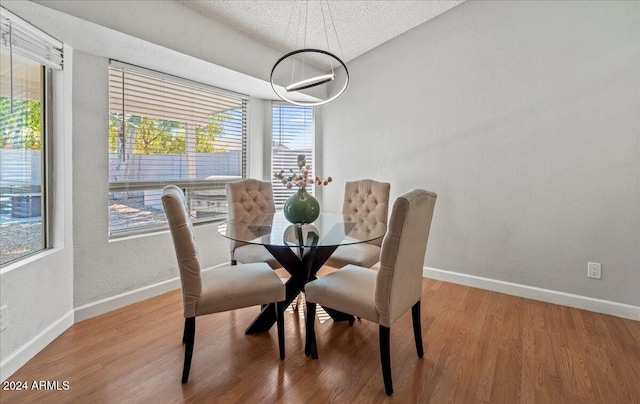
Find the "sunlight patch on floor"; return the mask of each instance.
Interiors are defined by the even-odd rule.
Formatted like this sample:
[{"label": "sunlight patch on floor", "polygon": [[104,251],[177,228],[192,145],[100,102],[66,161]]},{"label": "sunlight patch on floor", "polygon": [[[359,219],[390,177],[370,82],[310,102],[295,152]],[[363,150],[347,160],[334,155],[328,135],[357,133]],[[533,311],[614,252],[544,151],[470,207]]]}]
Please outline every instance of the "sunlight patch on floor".
[{"label": "sunlight patch on floor", "polygon": [[[292,314],[298,314],[302,320],[304,319],[304,315],[306,308],[306,303],[304,294],[299,294],[299,306],[296,311],[294,309],[296,302],[298,298],[294,299],[294,301],[289,305],[285,311]],[[321,323],[323,323],[331,318],[326,311],[319,305],[317,304],[316,317]]]}]

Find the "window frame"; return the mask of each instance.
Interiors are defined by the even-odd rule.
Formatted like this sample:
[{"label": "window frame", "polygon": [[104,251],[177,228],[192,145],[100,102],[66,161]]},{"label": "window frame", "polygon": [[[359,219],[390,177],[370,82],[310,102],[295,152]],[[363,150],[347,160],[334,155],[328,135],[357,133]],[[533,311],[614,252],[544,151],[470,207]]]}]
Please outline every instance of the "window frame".
[{"label": "window frame", "polygon": [[54,128],[53,123],[53,111],[54,107],[53,102],[53,69],[44,66],[43,71],[44,88],[42,117],[43,121],[42,125],[44,133],[42,135],[42,149],[41,158],[42,182],[41,186],[42,202],[41,209],[43,216],[43,241],[44,247],[41,251],[53,248],[51,235],[53,230],[52,222],[53,208],[53,198],[52,175],[54,167],[53,147],[54,139],[53,132]]},{"label": "window frame", "polygon": [[52,175],[54,167],[53,145],[54,141],[54,81],[53,70],[62,71],[64,64],[64,56],[63,43],[59,41],[36,26],[24,20],[4,7],[0,7],[0,31],[2,31],[2,47],[8,48],[10,67],[10,97],[14,98],[13,83],[13,62],[14,55],[18,55],[33,62],[38,64],[41,88],[40,123],[40,156],[39,169],[40,179],[39,183],[40,205],[40,240],[38,248],[4,262],[0,265],[3,269],[18,263],[28,258],[42,253],[52,248],[53,244],[52,234],[53,230],[53,179]]},{"label": "window frame", "polygon": [[[190,202],[191,194],[198,191],[217,190],[224,189],[227,183],[247,178],[248,162],[247,156],[249,131],[248,125],[249,121],[249,96],[203,83],[162,72],[122,62],[112,59],[110,63],[110,68],[123,69],[135,73],[150,76],[162,80],[166,80],[178,84],[190,86],[222,95],[237,98],[241,101],[242,109],[241,148],[240,154],[241,158],[241,176],[221,176],[213,180],[201,179],[157,180],[140,180],[108,181],[109,187],[108,193],[110,198],[112,193],[160,190],[166,185],[171,184],[176,185],[182,189]],[[111,216],[108,222],[108,234],[110,241],[131,236],[151,234],[169,230],[166,218],[162,223],[123,229],[111,229]],[[216,223],[227,219],[228,215],[211,218],[199,219],[190,213],[193,225]],[[109,107],[109,113],[113,112]]]}]

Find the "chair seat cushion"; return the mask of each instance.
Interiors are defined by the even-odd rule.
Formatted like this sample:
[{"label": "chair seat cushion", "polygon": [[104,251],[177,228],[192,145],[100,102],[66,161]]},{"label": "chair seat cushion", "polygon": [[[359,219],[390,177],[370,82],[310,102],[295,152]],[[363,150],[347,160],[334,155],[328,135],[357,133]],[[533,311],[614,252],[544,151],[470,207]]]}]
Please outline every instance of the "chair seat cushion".
[{"label": "chair seat cushion", "polygon": [[196,316],[246,307],[282,301],[285,299],[285,287],[282,281],[266,263],[254,263],[207,269],[202,271],[202,293],[196,307]]},{"label": "chair seat cushion", "polygon": [[243,264],[264,262],[274,269],[283,267],[279,263],[269,252],[263,245],[249,244],[236,248],[233,254],[233,258],[239,263],[243,263]]},{"label": "chair seat cushion", "polygon": [[378,323],[378,314],[375,305],[375,292],[377,272],[370,269],[353,265],[347,265],[343,269],[329,274],[311,282],[305,286],[305,294],[307,301],[315,302],[321,305],[366,319]]},{"label": "chair seat cushion", "polygon": [[369,268],[379,261],[381,248],[378,246],[366,243],[359,244],[347,245],[338,247],[328,260],[327,259],[326,265],[336,268],[341,268],[346,265],[351,264],[364,267]]}]

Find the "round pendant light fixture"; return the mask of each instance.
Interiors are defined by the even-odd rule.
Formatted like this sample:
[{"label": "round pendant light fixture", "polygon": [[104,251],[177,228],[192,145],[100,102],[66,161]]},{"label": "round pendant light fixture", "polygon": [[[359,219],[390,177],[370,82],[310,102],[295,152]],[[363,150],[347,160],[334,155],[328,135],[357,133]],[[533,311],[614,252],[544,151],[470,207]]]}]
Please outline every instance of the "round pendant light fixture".
[{"label": "round pendant light fixture", "polygon": [[[271,71],[271,85],[274,91],[279,98],[291,104],[305,106],[319,106],[335,100],[346,90],[349,79],[349,74],[345,63],[335,55],[327,51],[309,48],[296,50],[288,53],[278,60]],[[319,72],[308,69],[312,73],[305,78],[304,73],[304,67],[298,67],[300,76],[297,81],[295,67],[296,57],[306,59],[302,54],[313,55],[324,55],[324,60],[334,59],[328,63],[331,69],[330,73]],[[282,85],[275,84],[274,79],[277,75],[279,69],[287,73],[291,71],[291,79],[282,81]],[[334,63],[342,69],[338,72],[333,68]],[[304,93],[300,90],[309,90]],[[286,66],[291,65],[290,70]],[[340,80],[339,84],[336,79]]]},{"label": "round pendant light fixture", "polygon": [[[329,51],[329,39],[323,3],[326,3],[328,13],[336,40],[341,53],[342,49],[336,31],[328,1],[324,0],[319,1],[327,50],[306,47],[307,38],[308,14],[309,2],[307,0],[304,15],[305,22],[304,29],[304,43],[301,49],[295,50],[287,53],[276,61],[271,71],[270,82],[273,90],[279,98],[291,104],[305,106],[317,106],[325,104],[334,100],[344,93],[348,85],[349,79],[349,73],[346,65],[341,58]],[[289,21],[290,26],[295,8],[295,1]],[[299,26],[302,19],[302,10],[300,10],[298,16]]]}]

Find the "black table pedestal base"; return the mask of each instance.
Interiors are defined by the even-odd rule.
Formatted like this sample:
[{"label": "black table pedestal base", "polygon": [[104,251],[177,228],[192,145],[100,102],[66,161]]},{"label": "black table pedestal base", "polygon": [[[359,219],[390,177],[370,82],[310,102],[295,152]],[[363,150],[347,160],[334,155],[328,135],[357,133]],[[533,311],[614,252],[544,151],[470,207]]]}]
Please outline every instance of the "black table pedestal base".
[{"label": "black table pedestal base", "polygon": [[[304,291],[304,285],[308,282],[316,278],[316,273],[336,249],[336,246],[293,247],[264,245],[265,247],[284,268],[291,276],[285,285],[286,291],[286,295],[282,310],[286,309],[298,295],[299,293]],[[261,312],[246,330],[245,334],[253,334],[267,331],[276,323],[276,313],[273,302],[263,308]],[[353,324],[354,316],[331,309],[325,308],[325,311],[336,321],[348,321],[350,325]],[[299,255],[294,252],[294,249],[298,249]]]}]

